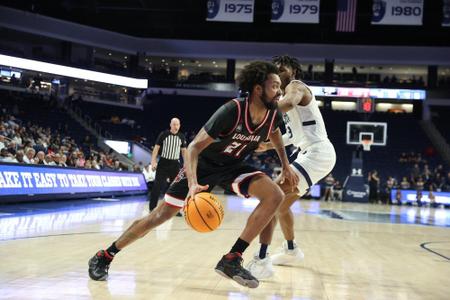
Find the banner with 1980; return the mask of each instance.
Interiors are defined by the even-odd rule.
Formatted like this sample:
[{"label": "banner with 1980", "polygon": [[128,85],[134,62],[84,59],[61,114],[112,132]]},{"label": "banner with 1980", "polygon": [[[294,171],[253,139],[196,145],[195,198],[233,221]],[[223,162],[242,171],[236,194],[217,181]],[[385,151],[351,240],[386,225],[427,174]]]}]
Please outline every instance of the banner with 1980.
[{"label": "banner with 1980", "polygon": [[373,0],[372,11],[372,19],[371,23],[375,25],[422,25],[423,11],[423,0]]}]

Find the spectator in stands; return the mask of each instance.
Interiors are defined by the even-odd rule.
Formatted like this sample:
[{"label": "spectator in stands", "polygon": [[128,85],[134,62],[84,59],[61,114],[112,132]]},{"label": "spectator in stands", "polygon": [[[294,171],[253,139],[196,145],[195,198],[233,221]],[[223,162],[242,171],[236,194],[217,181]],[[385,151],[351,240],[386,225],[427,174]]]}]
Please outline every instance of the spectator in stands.
[{"label": "spectator in stands", "polygon": [[102,169],[101,168],[97,160],[93,160],[92,163],[92,168],[98,170]]},{"label": "spectator in stands", "polygon": [[55,166],[56,164],[53,160],[52,156],[51,154],[47,154],[46,156],[45,154],[44,164],[46,165]]},{"label": "spectator in stands", "polygon": [[61,155],[59,153],[55,153],[53,156],[53,160],[55,164],[55,165],[59,166],[60,165]]},{"label": "spectator in stands", "polygon": [[415,187],[417,191],[423,191],[424,189],[424,182],[421,176],[419,176],[418,179],[415,184]]},{"label": "spectator in stands", "polygon": [[445,175],[445,171],[442,164],[440,164],[435,168],[434,173],[435,174],[437,175],[438,173],[441,177],[445,177],[446,173]]},{"label": "spectator in stands", "polygon": [[24,148],[26,149],[25,151],[24,162],[28,164],[34,164],[34,157],[36,152],[33,148],[29,147],[28,148]]},{"label": "spectator in stands", "polygon": [[45,159],[45,153],[42,151],[38,151],[40,152],[37,152],[35,159],[35,164],[39,164],[44,165],[46,164]]},{"label": "spectator in stands", "polygon": [[430,188],[428,197],[430,202],[429,206],[435,208],[437,207],[436,198],[433,192],[433,189],[431,189]]},{"label": "spectator in stands", "polygon": [[84,168],[87,169],[92,169],[92,164],[91,159],[90,161],[89,159],[85,161]]},{"label": "spectator in stands", "polygon": [[369,184],[369,201],[372,203],[378,203],[379,199],[378,191],[380,183],[380,179],[379,179],[377,170],[373,170],[372,172],[369,172],[368,180]]},{"label": "spectator in stands", "polygon": [[402,204],[401,197],[402,199],[402,194],[401,189],[397,189],[395,198],[396,198],[397,205],[401,206]]},{"label": "spectator in stands", "polygon": [[133,168],[133,172],[137,172],[141,173],[142,171],[140,164],[142,164],[142,162],[139,162],[139,164],[134,164]]},{"label": "spectator in stands", "polygon": [[15,159],[17,163],[25,163],[24,158],[25,154],[24,154],[23,150],[19,150],[16,152]]},{"label": "spectator in stands", "polygon": [[411,180],[416,181],[420,175],[421,173],[419,166],[416,162],[411,170]]},{"label": "spectator in stands", "polygon": [[2,148],[0,151],[0,161],[3,162],[11,162],[10,159],[11,155],[8,151],[7,148]]},{"label": "spectator in stands", "polygon": [[75,162],[75,166],[79,168],[84,168],[85,164],[86,161],[84,157],[84,153],[80,151],[76,154],[76,158],[77,157]]},{"label": "spectator in stands", "polygon": [[67,162],[67,156],[63,154],[62,156],[61,154],[61,158],[59,162],[58,166],[63,167],[67,167],[66,160]]},{"label": "spectator in stands", "polygon": [[21,137],[19,133],[17,132],[20,130],[16,130],[16,134],[13,138],[12,141],[17,145],[22,145],[22,141],[23,142]]},{"label": "spectator in stands", "polygon": [[331,190],[335,182],[335,180],[331,172],[325,179],[324,181],[325,183],[324,200],[324,201],[328,201],[332,196],[332,190]]},{"label": "spectator in stands", "polygon": [[123,170],[122,165],[120,161],[116,159],[115,161],[114,159],[113,165],[113,169],[117,171],[121,171]]},{"label": "spectator in stands", "polygon": [[0,135],[0,150],[4,148],[5,148],[5,137],[4,135]]},{"label": "spectator in stands", "polygon": [[410,183],[405,175],[400,183],[400,189],[405,190],[409,189],[410,187]]},{"label": "spectator in stands", "polygon": [[7,148],[8,152],[12,154],[14,156],[15,156],[17,147],[17,145],[14,141],[10,141],[8,144]]},{"label": "spectator in stands", "polygon": [[335,200],[342,201],[342,197],[343,187],[339,180],[335,180],[337,181],[335,182],[332,189],[333,193],[333,200]]}]

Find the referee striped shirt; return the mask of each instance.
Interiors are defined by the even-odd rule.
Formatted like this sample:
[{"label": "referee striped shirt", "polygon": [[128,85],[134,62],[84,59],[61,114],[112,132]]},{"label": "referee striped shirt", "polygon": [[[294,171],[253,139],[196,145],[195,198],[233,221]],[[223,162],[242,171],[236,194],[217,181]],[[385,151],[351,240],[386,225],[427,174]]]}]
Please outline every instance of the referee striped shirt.
[{"label": "referee striped shirt", "polygon": [[172,160],[179,160],[181,152],[181,148],[186,148],[186,140],[184,135],[180,131],[176,134],[171,133],[170,130],[166,130],[161,132],[157,139],[156,144],[161,147],[161,157],[165,159]]}]

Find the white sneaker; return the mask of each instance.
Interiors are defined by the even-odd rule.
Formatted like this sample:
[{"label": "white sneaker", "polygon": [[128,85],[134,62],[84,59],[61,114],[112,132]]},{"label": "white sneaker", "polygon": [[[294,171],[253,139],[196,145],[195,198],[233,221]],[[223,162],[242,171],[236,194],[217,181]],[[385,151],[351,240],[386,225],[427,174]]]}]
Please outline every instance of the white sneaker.
[{"label": "white sneaker", "polygon": [[272,262],[270,257],[266,256],[264,259],[260,259],[258,255],[255,255],[253,259],[248,263],[246,267],[248,271],[250,271],[251,274],[258,279],[263,279],[273,277],[274,273]]},{"label": "white sneaker", "polygon": [[272,261],[273,265],[295,265],[302,261],[304,258],[304,254],[294,241],[294,249],[288,249],[287,241],[286,241],[284,242],[283,242],[281,251],[271,256]]}]

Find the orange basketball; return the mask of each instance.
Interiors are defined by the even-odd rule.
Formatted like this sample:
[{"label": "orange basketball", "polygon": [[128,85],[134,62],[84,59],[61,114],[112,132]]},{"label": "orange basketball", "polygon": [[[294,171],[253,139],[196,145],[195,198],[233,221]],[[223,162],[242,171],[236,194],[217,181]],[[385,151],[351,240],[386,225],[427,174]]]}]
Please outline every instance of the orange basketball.
[{"label": "orange basketball", "polygon": [[195,195],[194,199],[190,199],[184,209],[184,213],[187,224],[195,230],[199,232],[211,232],[219,227],[223,219],[224,214],[224,210],[222,205],[215,195],[206,192],[202,192]]}]

